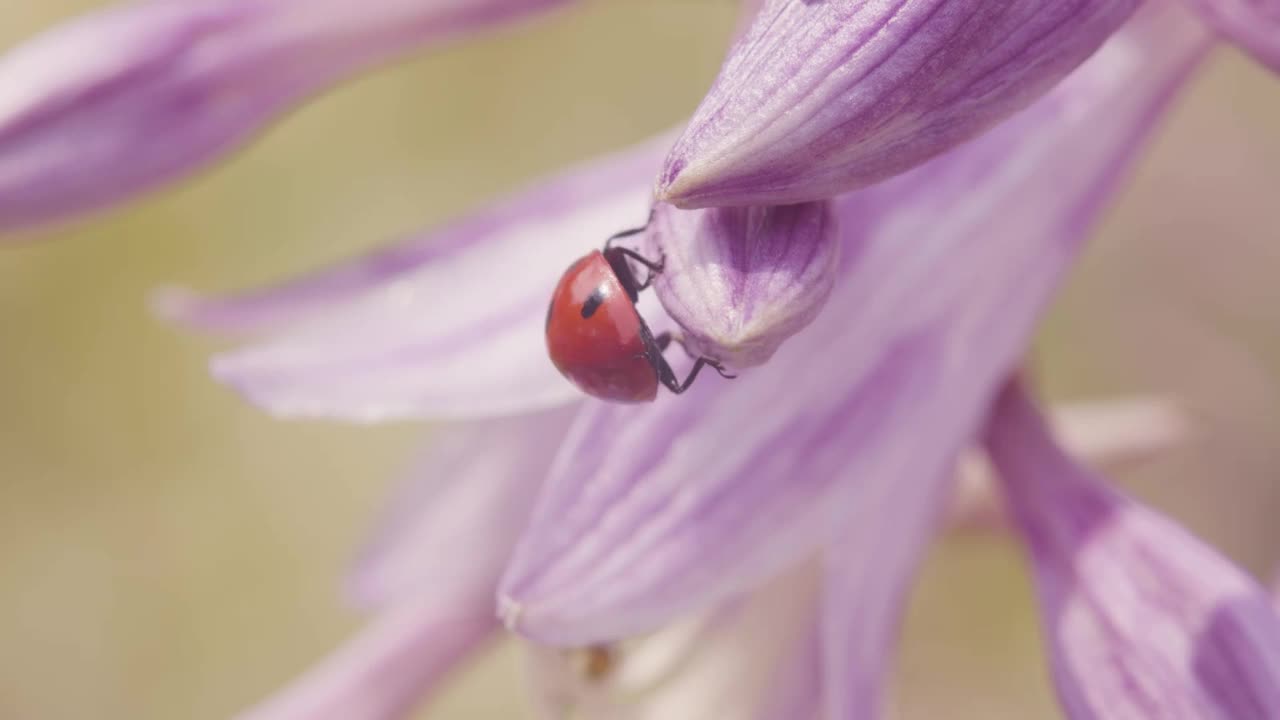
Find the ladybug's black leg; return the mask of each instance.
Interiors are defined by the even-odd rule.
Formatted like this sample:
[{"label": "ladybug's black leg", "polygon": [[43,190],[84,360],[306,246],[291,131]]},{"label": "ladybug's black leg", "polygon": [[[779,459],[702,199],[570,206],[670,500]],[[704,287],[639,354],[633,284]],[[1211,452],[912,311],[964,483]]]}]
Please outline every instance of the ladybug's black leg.
[{"label": "ladybug's black leg", "polygon": [[[609,247],[604,252],[604,256],[614,271],[623,287],[634,302],[638,299],[638,293],[651,285],[657,273],[661,272],[663,265],[661,261],[656,263],[629,249],[621,247]],[[628,260],[633,260],[647,268],[648,273],[643,283],[638,282],[629,264]]]},{"label": "ladybug's black leg", "polygon": [[642,291],[650,286],[657,275],[663,270],[664,264],[664,260],[660,259],[656,262],[649,260],[638,253],[626,248],[619,247],[611,249],[612,252],[617,253],[630,259],[645,267],[648,271],[647,275],[643,283],[636,286],[637,291]]},{"label": "ladybug's black leg", "polygon": [[670,344],[674,340],[688,351],[683,342],[673,337],[672,333],[664,332],[653,338],[654,344],[659,351],[656,357],[651,358],[660,381],[672,392],[676,394],[682,394],[693,382],[703,367],[708,366],[713,367],[723,378],[732,379],[737,376],[727,374],[722,365],[716,361],[703,357],[696,358],[694,365],[683,382],[678,380],[669,364],[661,354]]},{"label": "ladybug's black leg", "polygon": [[715,369],[720,376],[727,379],[734,379],[738,376],[729,373],[725,370],[722,364],[712,359],[700,356],[690,350],[682,338],[675,337],[669,332],[664,332],[655,338],[663,350],[674,340],[684,351],[688,356],[696,360],[701,360],[707,365]]}]

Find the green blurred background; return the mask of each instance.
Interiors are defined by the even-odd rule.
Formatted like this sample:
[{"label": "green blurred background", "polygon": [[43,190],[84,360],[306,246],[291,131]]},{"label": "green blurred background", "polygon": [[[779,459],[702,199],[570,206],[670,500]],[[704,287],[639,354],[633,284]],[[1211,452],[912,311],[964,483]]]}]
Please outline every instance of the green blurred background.
[{"label": "green blurred background", "polygon": [[[310,104],[224,165],[138,204],[58,233],[55,241],[3,248],[0,258],[0,718],[101,718],[139,720],[225,717],[287,680],[359,625],[337,596],[338,579],[395,473],[428,429],[272,422],[208,379],[203,366],[212,345],[168,330],[145,310],[147,291],[169,281],[218,290],[261,283],[335,260],[402,233],[443,221],[537,176],[676,124],[694,107],[716,70],[735,17],[730,0],[598,0],[528,26],[494,34],[380,71]],[[1280,368],[1280,223],[1280,84],[1226,49],[1215,58],[1177,110],[1051,315],[1036,359],[1042,382],[1058,398],[1147,390],[1176,392],[1196,408],[1200,431],[1186,449],[1121,479],[1264,577],[1277,560],[1280,414],[1276,392]],[[953,539],[935,552],[911,614],[894,705],[902,718],[1056,718],[1039,658],[1033,614],[1017,548],[996,538]],[[463,678],[424,714],[428,718],[490,719],[523,717],[515,653],[506,647]],[[0,48],[98,3],[88,0],[8,0],[0,10]]]}]

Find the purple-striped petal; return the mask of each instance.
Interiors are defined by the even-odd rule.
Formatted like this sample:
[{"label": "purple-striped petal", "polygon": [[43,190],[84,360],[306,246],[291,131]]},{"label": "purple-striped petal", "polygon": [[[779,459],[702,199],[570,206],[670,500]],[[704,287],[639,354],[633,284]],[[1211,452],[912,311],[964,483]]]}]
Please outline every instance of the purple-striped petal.
[{"label": "purple-striped petal", "polygon": [[[1056,439],[1070,455],[1083,463],[1110,472],[1163,455],[1186,440],[1191,431],[1192,422],[1185,408],[1165,397],[1153,396],[1064,404],[1052,408],[1051,421]],[[1007,529],[1007,519],[990,464],[986,456],[974,450],[962,457],[949,515],[950,527],[968,530]]]},{"label": "purple-striped petal", "polygon": [[1050,96],[984,138],[893,182],[841,199],[837,205],[845,236],[844,268],[824,314],[779,351],[772,361],[733,382],[711,377],[679,398],[665,397],[646,408],[589,405],[571,431],[502,585],[501,611],[509,626],[551,644],[585,644],[648,631],[685,611],[717,601],[776,573],[823,542],[833,487],[884,477],[900,483],[927,482],[950,469],[951,459],[974,438],[990,397],[1022,358],[1037,316],[1079,248],[1080,241],[1178,86],[1209,44],[1195,22],[1163,5],[1155,5]]},{"label": "purple-striped petal", "polygon": [[257,344],[219,356],[211,363],[214,374],[275,415],[370,421],[404,418],[482,417],[541,409],[570,402],[580,394],[560,376],[542,351],[546,308],[556,281],[573,259],[600,245],[612,232],[644,221],[650,206],[651,181],[669,137],[661,137],[552,179],[489,210],[434,233],[408,241],[348,265],[276,288],[222,300],[162,297],[160,311],[188,324],[225,331],[251,332],[276,327],[284,330]]},{"label": "purple-striped petal", "polygon": [[387,609],[351,640],[283,690],[238,716],[238,720],[396,720],[409,717],[415,705],[426,699],[451,670],[458,666],[495,634],[498,627],[484,604],[442,613],[433,598],[427,597],[425,605],[408,598]]},{"label": "purple-striped petal", "polygon": [[443,605],[482,598],[487,607],[498,578],[532,509],[533,501],[577,408],[571,407],[512,418],[455,424],[433,431],[429,448],[393,499],[348,579],[348,595],[361,606],[376,606],[417,594],[429,594]]},{"label": "purple-striped petal", "polygon": [[1012,515],[1027,541],[1033,564],[1054,680],[1063,706],[1071,720],[1158,718],[1170,720],[1259,720],[1280,717],[1280,620],[1266,591],[1231,563],[1172,521],[1120,494],[1069,459],[1054,443],[1042,419],[1019,387],[1010,386],[996,402],[986,443],[1005,487]]},{"label": "purple-striped petal", "polygon": [[238,145],[274,118],[309,95],[369,65],[418,46],[429,45],[561,3],[566,0],[294,0],[193,0],[185,2],[140,2],[100,11],[44,33],[0,58],[0,232],[72,217],[116,203],[199,168]]},{"label": "purple-striped petal", "polygon": [[829,201],[786,206],[712,209],[683,211],[664,204],[656,207],[647,238],[664,264],[653,285],[665,309],[684,331],[683,336],[691,351],[737,369],[766,363],[782,343],[812,322],[829,296],[836,274],[839,247],[837,224]]},{"label": "purple-striped petal", "polygon": [[1280,0],[1186,0],[1215,30],[1250,53],[1259,61],[1275,71],[1280,71]]},{"label": "purple-striped petal", "polygon": [[830,197],[901,173],[976,135],[1033,102],[1090,55],[1133,12],[1138,0],[826,0],[768,0],[745,37],[732,50],[715,84],[668,158],[658,185],[658,198],[684,208],[794,203]]},{"label": "purple-striped petal", "polygon": [[[892,478],[873,482],[848,496],[839,508],[838,527],[844,528],[828,550],[824,632],[827,720],[873,720],[882,716],[883,697],[910,585],[927,545],[937,532],[951,478],[950,474],[920,483],[901,483]],[[1054,409],[1054,426],[1072,452],[1096,460],[1116,462],[1143,458],[1180,438],[1186,419],[1167,401],[1145,400],[1073,405]],[[992,516],[997,512],[995,497],[990,500]],[[984,483],[984,495],[992,495]]]}]

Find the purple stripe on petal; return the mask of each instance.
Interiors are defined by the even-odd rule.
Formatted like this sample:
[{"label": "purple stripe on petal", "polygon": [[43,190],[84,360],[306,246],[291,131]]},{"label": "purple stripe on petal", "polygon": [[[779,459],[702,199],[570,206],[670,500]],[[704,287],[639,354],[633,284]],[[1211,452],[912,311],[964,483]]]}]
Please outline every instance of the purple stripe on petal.
[{"label": "purple stripe on petal", "polygon": [[284,331],[259,343],[213,359],[213,374],[274,414],[366,421],[406,418],[481,417],[554,407],[577,398],[579,393],[557,373],[544,353],[544,323],[551,290],[571,260],[599,246],[611,233],[643,221],[649,211],[652,177],[669,137],[661,137],[557,178],[443,231],[375,254],[366,260],[284,286],[231,299],[163,304],[162,310],[198,326],[244,332],[284,325]]},{"label": "purple stripe on petal", "polygon": [[483,605],[442,614],[429,603],[425,608],[411,599],[396,604],[371,622],[364,630],[283,690],[238,716],[238,720],[396,720],[409,717],[414,706],[425,700],[445,677],[496,633],[496,624]]},{"label": "purple stripe on petal", "polygon": [[747,35],[734,47],[720,75],[680,140],[674,145],[658,184],[658,198],[684,208],[795,203],[830,197],[901,173],[976,135],[1030,104],[1089,56],[1132,14],[1138,0],[873,0],[768,0]]},{"label": "purple stripe on petal", "polygon": [[812,322],[822,308],[835,280],[840,246],[837,223],[829,201],[774,207],[717,208],[683,211],[666,204],[657,205],[647,238],[663,260],[663,270],[654,281],[654,288],[663,305],[683,330],[684,340],[695,354],[712,358],[732,368],[753,367],[767,362],[781,344]]},{"label": "purple stripe on petal", "polygon": [[376,526],[376,533],[362,551],[348,580],[348,595],[361,606],[378,606],[407,595],[427,593],[443,605],[455,604],[462,599],[491,598],[499,575],[530,512],[534,499],[576,409],[572,407],[514,418],[457,424],[433,431],[428,450],[424,453]]},{"label": "purple stripe on petal", "polygon": [[1044,422],[1019,387],[1012,386],[1002,394],[994,409],[986,443],[1004,485],[1012,515],[1028,541],[1056,685],[1064,708],[1072,720],[1159,718],[1170,720],[1264,720],[1280,716],[1280,621],[1267,592],[1240,570],[1171,521],[1116,492],[1068,458],[1053,442]]},{"label": "purple stripe on petal", "polygon": [[598,642],[649,630],[684,612],[739,592],[786,567],[825,541],[826,516],[838,486],[883,478],[902,483],[931,482],[975,436],[990,397],[1021,359],[1040,310],[1081,245],[1080,241],[1177,87],[1208,46],[1206,35],[1187,17],[1162,5],[1153,7],[1047,98],[982,139],[893,182],[840,199],[838,209],[846,237],[842,274],[823,314],[777,353],[771,362],[731,382],[712,377],[681,397],[664,397],[644,408],[589,405],[571,431],[502,585],[501,611],[510,627],[554,645]]},{"label": "purple stripe on petal", "polygon": [[309,0],[193,0],[189,2],[141,2],[100,11],[55,28],[0,57],[0,232],[66,219],[114,204],[195,170],[242,143],[271,120],[307,96],[363,68],[416,47],[436,43],[557,4],[564,0]]},{"label": "purple stripe on petal", "polygon": [[1280,71],[1280,0],[1185,0],[1214,28],[1226,38],[1236,43],[1274,71]]}]

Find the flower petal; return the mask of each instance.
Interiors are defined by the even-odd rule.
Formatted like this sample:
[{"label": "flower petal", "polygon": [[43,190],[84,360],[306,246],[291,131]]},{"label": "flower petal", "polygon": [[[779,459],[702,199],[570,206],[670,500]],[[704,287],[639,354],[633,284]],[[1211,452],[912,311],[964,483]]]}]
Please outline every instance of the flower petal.
[{"label": "flower petal", "polygon": [[[1089,465],[1111,472],[1165,453],[1186,440],[1191,431],[1191,420],[1184,407],[1168,398],[1154,396],[1071,403],[1052,408],[1051,420],[1056,439],[1071,456]],[[961,458],[958,480],[950,511],[950,526],[963,529],[1006,529],[1007,523],[1002,497],[997,492],[994,474],[986,456],[974,450]]]},{"label": "flower petal", "polygon": [[830,197],[899,174],[978,134],[1034,101],[1096,50],[1139,4],[1134,0],[829,0],[822,2],[768,0],[746,37],[734,47],[717,81],[670,154],[658,184],[658,198],[684,208],[802,202]]},{"label": "flower petal", "polygon": [[428,593],[444,606],[482,597],[487,604],[521,529],[525,525],[536,495],[577,407],[571,407],[513,418],[457,424],[434,430],[429,448],[389,506],[369,544],[363,549],[348,581],[348,594],[361,606],[376,606],[406,596]]},{"label": "flower petal", "polygon": [[497,625],[484,605],[442,613],[429,596],[425,607],[411,599],[392,606],[356,636],[285,689],[237,717],[241,720],[392,720],[408,717],[414,706],[426,699],[444,677],[496,633]]},{"label": "flower petal", "polygon": [[231,149],[293,104],[356,71],[416,46],[438,43],[494,23],[522,16],[566,0],[371,0],[359,4],[340,0],[194,0],[190,2],[140,2],[100,11],[44,33],[0,58],[0,232],[70,217],[113,204],[199,168]]},{"label": "flower petal", "polygon": [[1116,492],[1070,460],[1055,444],[1036,410],[1020,389],[1013,385],[1002,394],[994,409],[987,444],[1008,496],[1011,512],[1027,540],[1033,563],[1055,681],[1063,705],[1071,719],[1140,718],[1244,720],[1280,717],[1280,616],[1273,609],[1268,593],[1239,569],[1170,520]]},{"label": "flower petal", "polygon": [[846,235],[843,271],[825,313],[778,352],[773,361],[732,382],[712,378],[679,397],[664,397],[646,408],[589,405],[570,433],[502,585],[500,608],[509,627],[549,644],[587,644],[652,630],[670,618],[727,597],[794,563],[825,539],[825,517],[835,486],[881,477],[920,483],[947,471],[955,455],[974,438],[990,397],[1020,360],[1040,310],[1079,248],[1080,240],[1178,86],[1209,44],[1195,22],[1159,3],[1050,96],[984,138],[894,182],[840,199],[838,209]]},{"label": "flower petal", "polygon": [[1275,71],[1280,71],[1280,0],[1186,0],[1209,24],[1224,36],[1252,54],[1257,60]]},{"label": "flower petal", "polygon": [[836,222],[829,201],[774,207],[718,208],[685,212],[664,204],[656,207],[647,237],[664,264],[653,285],[664,307],[681,327],[690,350],[738,369],[765,364],[783,342],[812,322],[829,296],[836,274],[839,246]]},{"label": "flower petal", "polygon": [[561,377],[542,352],[546,306],[556,281],[570,262],[628,223],[641,223],[649,210],[651,180],[669,138],[661,137],[564,175],[439,232],[411,240],[345,267],[274,289],[225,300],[161,302],[161,311],[197,326],[244,332],[283,326],[285,331],[261,343],[214,358],[214,374],[275,415],[370,421],[404,418],[459,418],[501,415],[552,407],[578,398],[578,391]]},{"label": "flower petal", "polygon": [[837,508],[837,527],[842,529],[828,549],[823,621],[823,670],[827,720],[872,720],[881,717],[882,698],[912,580],[928,546],[938,530],[953,476],[949,469],[929,477],[905,478],[886,476],[873,477],[853,492],[847,492]]},{"label": "flower petal", "polygon": [[666,627],[655,634],[592,650],[555,650],[526,643],[535,702],[546,718],[578,717],[593,720],[669,720],[675,718],[717,718],[721,720],[817,720],[821,697],[818,643],[819,575],[816,562],[807,562],[742,597],[735,598],[710,611]]}]

